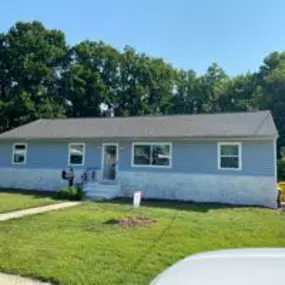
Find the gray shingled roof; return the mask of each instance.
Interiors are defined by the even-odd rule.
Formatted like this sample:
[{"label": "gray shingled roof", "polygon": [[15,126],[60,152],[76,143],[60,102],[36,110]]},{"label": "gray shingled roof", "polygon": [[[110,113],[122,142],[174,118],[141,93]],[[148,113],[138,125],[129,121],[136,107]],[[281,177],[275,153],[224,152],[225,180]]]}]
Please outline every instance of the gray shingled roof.
[{"label": "gray shingled roof", "polygon": [[134,117],[98,118],[59,119],[41,119],[6,132],[0,134],[0,139],[61,139],[118,138],[195,138],[228,137],[275,137],[278,135],[270,111],[257,111],[259,112],[237,113],[205,114],[191,115],[156,116]]}]

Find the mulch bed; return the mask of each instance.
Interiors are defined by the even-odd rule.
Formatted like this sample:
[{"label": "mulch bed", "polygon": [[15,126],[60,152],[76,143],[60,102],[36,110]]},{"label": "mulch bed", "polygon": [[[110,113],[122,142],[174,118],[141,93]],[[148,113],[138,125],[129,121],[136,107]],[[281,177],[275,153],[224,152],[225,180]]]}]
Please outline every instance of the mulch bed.
[{"label": "mulch bed", "polygon": [[128,217],[124,217],[113,219],[111,219],[106,222],[106,224],[113,224],[118,225],[124,228],[129,228],[142,227],[146,227],[151,225],[157,221],[146,218],[142,218],[138,217],[126,216]]}]

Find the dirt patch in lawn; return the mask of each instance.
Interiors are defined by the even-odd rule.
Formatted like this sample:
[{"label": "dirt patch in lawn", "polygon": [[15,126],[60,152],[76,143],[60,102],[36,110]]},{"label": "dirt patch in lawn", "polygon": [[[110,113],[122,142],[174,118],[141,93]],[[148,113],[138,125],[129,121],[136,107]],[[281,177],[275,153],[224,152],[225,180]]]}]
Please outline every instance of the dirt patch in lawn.
[{"label": "dirt patch in lawn", "polygon": [[124,228],[129,228],[142,227],[146,227],[151,225],[155,223],[157,221],[147,218],[138,217],[126,216],[128,217],[123,217],[119,218],[111,219],[106,222],[106,224],[109,224],[118,225]]}]

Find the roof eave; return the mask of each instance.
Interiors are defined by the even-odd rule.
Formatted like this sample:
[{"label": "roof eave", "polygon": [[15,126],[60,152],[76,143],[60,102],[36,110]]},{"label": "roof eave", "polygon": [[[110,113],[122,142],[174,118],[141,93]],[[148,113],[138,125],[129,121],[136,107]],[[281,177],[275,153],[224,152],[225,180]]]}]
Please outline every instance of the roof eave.
[{"label": "roof eave", "polygon": [[279,137],[278,133],[273,135],[255,136],[244,135],[226,136],[191,136],[193,137],[187,136],[159,136],[155,137],[144,136],[136,137],[132,136],[116,137],[93,137],[89,136],[83,137],[45,137],[47,138],[39,137],[21,137],[23,138],[15,137],[0,137],[0,141],[29,141],[33,140],[48,141],[64,141],[68,140],[69,141],[73,140],[77,141],[88,140],[105,140],[103,141],[112,140],[164,140],[168,139],[179,140],[221,140],[225,139],[230,140],[273,140],[271,139],[277,140]]}]

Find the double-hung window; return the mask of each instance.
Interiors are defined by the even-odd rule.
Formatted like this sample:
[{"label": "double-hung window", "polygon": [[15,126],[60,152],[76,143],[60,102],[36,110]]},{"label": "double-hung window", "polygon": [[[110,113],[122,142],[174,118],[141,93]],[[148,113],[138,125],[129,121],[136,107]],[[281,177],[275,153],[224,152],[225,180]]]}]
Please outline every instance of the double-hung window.
[{"label": "double-hung window", "polygon": [[12,162],[14,164],[26,164],[27,152],[27,144],[25,143],[17,143],[13,144]]},{"label": "double-hung window", "polygon": [[225,142],[226,143],[220,142],[222,143],[218,143],[218,168],[222,170],[241,170],[242,166],[242,162],[241,157],[242,159],[241,148],[241,143],[237,143]]},{"label": "double-hung window", "polygon": [[171,143],[133,143],[132,165],[135,166],[139,166],[164,167],[171,167],[172,154]]},{"label": "double-hung window", "polygon": [[68,164],[71,165],[84,165],[85,149],[85,144],[83,143],[70,143],[69,145],[68,160]]}]

